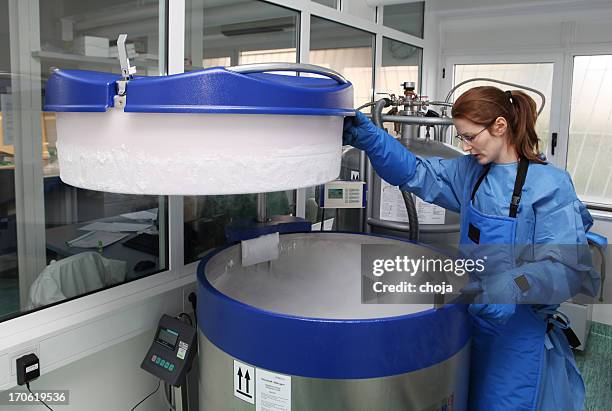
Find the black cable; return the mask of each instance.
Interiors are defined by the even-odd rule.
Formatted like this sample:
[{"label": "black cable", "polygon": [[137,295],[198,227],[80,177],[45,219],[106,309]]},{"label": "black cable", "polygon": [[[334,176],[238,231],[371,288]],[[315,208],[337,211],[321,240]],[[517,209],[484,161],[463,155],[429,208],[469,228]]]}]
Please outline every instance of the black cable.
[{"label": "black cable", "polygon": [[186,313],[182,312],[176,317],[177,319],[186,318],[188,322],[191,326],[195,325],[193,323],[193,321],[190,315]]},{"label": "black cable", "polygon": [[29,381],[28,383],[27,381],[26,386],[28,390],[32,395],[35,398],[40,402],[48,409],[52,411],[54,410],[46,404],[43,400],[34,395],[30,388]]},{"label": "black cable", "polygon": [[156,389],[149,394],[145,397],[133,407],[132,407],[130,411],[133,411],[141,404],[146,400],[157,392],[159,388],[161,383],[161,378],[158,382]]},{"label": "black cable", "polygon": [[195,292],[191,292],[188,296],[188,301],[191,303],[193,311],[195,322],[197,325],[197,295]]},{"label": "black cable", "polygon": [[324,228],[324,220],[325,212],[325,208],[322,208],[322,212],[321,223],[320,231],[324,231],[323,226]]},{"label": "black cable", "polygon": [[[339,223],[338,219],[339,213],[339,209],[337,208],[335,208],[335,218],[334,216],[336,227],[336,231],[340,230],[339,229]],[[333,223],[332,225],[332,231],[333,229]]]},{"label": "black cable", "polygon": [[[418,240],[419,227],[418,222],[418,217],[414,200],[410,194],[400,190],[407,210],[409,225],[409,240],[416,241]],[[381,99],[376,102],[372,111],[372,120],[376,126],[384,130],[382,118],[382,110],[389,105],[389,100]]]}]

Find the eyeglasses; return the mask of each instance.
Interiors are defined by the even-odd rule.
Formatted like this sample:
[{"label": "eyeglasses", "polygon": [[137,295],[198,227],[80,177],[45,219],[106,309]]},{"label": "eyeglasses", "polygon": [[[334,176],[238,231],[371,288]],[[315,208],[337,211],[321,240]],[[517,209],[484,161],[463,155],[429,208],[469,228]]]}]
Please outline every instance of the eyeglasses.
[{"label": "eyeglasses", "polygon": [[462,142],[470,144],[468,143],[470,143],[479,135],[484,131],[490,127],[490,125],[488,125],[474,135],[472,136],[466,136],[459,134],[458,134],[454,137],[456,138]]}]

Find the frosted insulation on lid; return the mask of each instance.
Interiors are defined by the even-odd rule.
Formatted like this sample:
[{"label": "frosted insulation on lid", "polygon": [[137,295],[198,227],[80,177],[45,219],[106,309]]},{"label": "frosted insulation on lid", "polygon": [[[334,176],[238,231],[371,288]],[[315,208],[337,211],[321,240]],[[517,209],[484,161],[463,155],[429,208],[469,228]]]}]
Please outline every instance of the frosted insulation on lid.
[{"label": "frosted insulation on lid", "polygon": [[56,70],[48,81],[45,99],[45,110],[57,112],[58,153],[61,177],[66,183],[83,188],[120,193],[182,195],[231,194],[279,191],[315,185],[335,179],[339,175],[343,118],[354,113],[352,109],[352,85],[336,75],[329,78],[301,77],[259,72],[237,72],[246,65],[234,69],[215,68],[164,77],[138,77],[126,82],[124,107],[115,103],[121,77],[113,74],[72,70]]}]

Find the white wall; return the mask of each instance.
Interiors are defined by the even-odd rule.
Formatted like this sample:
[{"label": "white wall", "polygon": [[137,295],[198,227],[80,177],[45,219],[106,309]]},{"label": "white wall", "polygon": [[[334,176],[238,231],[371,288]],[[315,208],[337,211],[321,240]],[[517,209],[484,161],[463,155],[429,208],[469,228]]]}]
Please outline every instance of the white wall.
[{"label": "white wall", "polygon": [[[157,379],[140,368],[140,364],[144,357],[154,336],[154,329],[126,341],[79,360],[67,366],[60,368],[42,376],[30,384],[32,390],[69,390],[69,405],[65,406],[52,405],[53,410],[64,411],[94,411],[129,410],[144,397],[154,390],[157,385]],[[160,395],[163,385],[157,394],[146,400],[137,410],[156,411],[168,410],[163,405]],[[6,407],[12,411],[30,411],[34,409],[44,409],[44,406],[15,406]],[[20,386],[11,391],[23,390]]]},{"label": "white wall", "polygon": [[[532,56],[534,60],[545,54],[558,54],[563,65],[562,76],[553,86],[558,94],[552,98],[565,102],[569,101],[567,77],[572,75],[568,63],[576,53],[592,54],[601,53],[612,54],[612,2],[600,0],[523,0],[516,2],[502,2],[491,0],[460,0],[456,1],[432,0],[428,3],[428,14],[430,21],[437,23],[435,27],[426,27],[426,33],[433,37],[439,36],[438,58],[435,66],[431,65],[435,60],[431,55],[426,59],[429,75],[438,79],[437,96],[442,98],[449,86],[448,80],[442,80],[440,74],[447,60],[461,56],[472,56],[482,59],[498,59],[505,63],[506,56]],[[594,212],[595,220],[593,231],[605,235],[612,241],[612,213]],[[568,117],[569,104],[563,104],[556,115],[556,126],[560,134],[565,137],[560,147],[562,151],[567,143]],[[612,304],[594,306],[593,320],[612,325]],[[608,279],[605,288],[605,301],[612,301],[612,279]],[[612,253],[608,251],[608,274],[612,277]],[[445,67],[448,76],[453,67]],[[564,158],[558,162],[564,164]]]}]

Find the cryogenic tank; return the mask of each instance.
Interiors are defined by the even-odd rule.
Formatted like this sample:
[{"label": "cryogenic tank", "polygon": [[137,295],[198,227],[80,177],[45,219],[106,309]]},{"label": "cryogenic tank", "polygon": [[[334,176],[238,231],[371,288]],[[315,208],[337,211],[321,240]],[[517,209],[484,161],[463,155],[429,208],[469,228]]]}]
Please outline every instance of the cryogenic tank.
[{"label": "cryogenic tank", "polygon": [[464,306],[451,304],[435,309],[432,304],[361,304],[361,245],[380,244],[398,247],[408,255],[418,257],[431,254],[433,250],[414,243],[372,235],[340,233],[299,233],[280,236],[280,257],[275,260],[245,267],[241,263],[241,244],[229,246],[202,260],[198,268],[198,310],[200,381],[200,410],[438,410],[466,410],[469,352],[469,320]]}]

